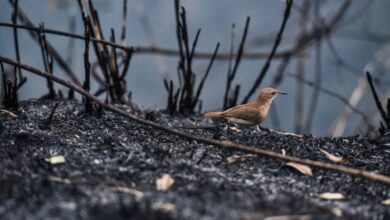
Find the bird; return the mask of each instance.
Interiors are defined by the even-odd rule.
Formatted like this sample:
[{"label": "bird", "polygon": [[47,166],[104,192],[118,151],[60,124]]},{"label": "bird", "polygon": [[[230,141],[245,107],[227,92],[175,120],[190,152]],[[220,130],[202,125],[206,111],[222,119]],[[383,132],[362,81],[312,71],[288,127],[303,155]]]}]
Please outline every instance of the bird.
[{"label": "bird", "polygon": [[263,89],[258,95],[256,101],[236,106],[228,109],[224,111],[211,112],[207,112],[202,115],[206,118],[223,118],[227,119],[228,123],[227,133],[229,133],[229,127],[230,127],[229,123],[247,125],[252,126],[256,126],[257,131],[260,131],[258,125],[264,121],[268,114],[272,102],[276,96],[280,94],[287,95],[287,93],[278,90],[270,87]]}]

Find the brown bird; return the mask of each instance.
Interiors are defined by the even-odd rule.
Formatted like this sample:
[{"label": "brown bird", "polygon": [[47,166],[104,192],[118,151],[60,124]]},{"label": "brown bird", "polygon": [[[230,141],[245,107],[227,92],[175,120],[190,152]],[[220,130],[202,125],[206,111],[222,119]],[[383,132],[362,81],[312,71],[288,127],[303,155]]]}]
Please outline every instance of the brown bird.
[{"label": "brown bird", "polygon": [[264,88],[259,94],[255,102],[251,102],[246,104],[236,106],[220,112],[208,112],[204,114],[204,117],[209,118],[224,118],[228,120],[228,125],[227,132],[229,132],[229,122],[236,124],[241,124],[245,125],[256,126],[257,130],[259,131],[258,125],[266,118],[270,108],[270,106],[273,100],[278,94],[282,94],[286,95],[287,93],[278,90],[273,88]]}]

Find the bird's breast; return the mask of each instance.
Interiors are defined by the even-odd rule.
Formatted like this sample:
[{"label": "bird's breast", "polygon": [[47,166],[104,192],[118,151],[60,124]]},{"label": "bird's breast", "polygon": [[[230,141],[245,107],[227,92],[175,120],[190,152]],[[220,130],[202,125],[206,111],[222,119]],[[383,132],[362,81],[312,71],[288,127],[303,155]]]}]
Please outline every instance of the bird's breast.
[{"label": "bird's breast", "polygon": [[267,115],[269,111],[269,107],[270,107],[267,103],[267,105],[260,106],[259,109],[259,114],[260,118],[265,118]]}]

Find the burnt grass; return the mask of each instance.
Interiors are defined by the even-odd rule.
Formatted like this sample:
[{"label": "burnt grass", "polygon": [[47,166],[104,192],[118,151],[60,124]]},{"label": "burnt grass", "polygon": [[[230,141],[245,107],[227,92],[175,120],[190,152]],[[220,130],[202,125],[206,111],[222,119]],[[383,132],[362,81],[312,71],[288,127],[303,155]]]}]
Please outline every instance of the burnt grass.
[{"label": "burnt grass", "polygon": [[[302,219],[390,219],[390,208],[380,202],[390,198],[390,186],[328,170],[313,169],[314,176],[304,175],[285,165],[283,161],[261,156],[252,156],[243,161],[228,164],[227,157],[234,155],[241,155],[246,153],[197,143],[129,120],[112,112],[104,111],[101,116],[84,114],[84,105],[71,101],[61,101],[48,128],[44,130],[44,125],[54,105],[53,101],[30,100],[21,103],[16,120],[0,112],[0,219],[231,219],[261,219],[272,216],[287,215],[296,215]],[[288,155],[320,161],[329,162],[319,150],[323,149],[335,155],[342,156],[348,160],[347,166],[390,175],[390,156],[389,139],[383,138],[370,139],[360,136],[338,138],[305,136],[297,137],[272,133],[264,128],[260,134],[250,128],[241,128],[243,132],[231,132],[229,139],[234,142],[280,152],[284,149]],[[206,121],[201,117],[171,117],[160,111],[145,111],[126,106],[117,106],[141,117],[203,137],[225,139],[224,123]],[[156,181],[164,174],[170,174],[175,182],[167,192],[156,190]],[[320,200],[317,195],[327,192],[341,192],[348,198],[341,201]],[[46,159],[57,155],[64,155],[66,162],[61,164],[50,164]],[[341,209],[342,217],[336,215]]]}]

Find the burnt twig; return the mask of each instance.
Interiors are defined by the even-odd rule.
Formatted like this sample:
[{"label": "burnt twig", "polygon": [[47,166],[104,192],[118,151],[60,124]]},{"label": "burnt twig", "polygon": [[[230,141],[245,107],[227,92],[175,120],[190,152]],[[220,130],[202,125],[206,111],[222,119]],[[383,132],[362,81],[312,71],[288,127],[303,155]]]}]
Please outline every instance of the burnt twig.
[{"label": "burnt twig", "polygon": [[121,40],[121,44],[124,45],[125,45],[126,36],[126,32],[127,16],[127,0],[123,0],[123,6],[122,23],[122,27]]},{"label": "burnt twig", "polygon": [[[5,108],[9,109],[18,110],[17,88],[15,80],[8,80],[5,71],[4,66],[2,61],[0,61],[0,64],[2,73],[3,89],[4,91],[3,104]],[[14,66],[13,71],[13,75],[15,78],[16,73],[16,69]]]},{"label": "burnt twig", "polygon": [[203,88],[203,86],[208,76],[214,61],[219,49],[220,45],[220,43],[218,42],[215,49],[212,57],[210,61],[204,76],[201,80],[196,93],[194,101],[193,106],[195,106],[199,100],[200,95]]},{"label": "burnt twig", "polygon": [[175,11],[176,31],[179,53],[179,59],[177,69],[179,87],[175,93],[172,80],[168,85],[168,80],[164,80],[164,84],[168,94],[168,98],[167,111],[171,113],[190,114],[194,114],[196,105],[199,104],[199,97],[205,81],[209,73],[211,66],[215,59],[219,44],[218,45],[212,56],[207,70],[203,78],[200,83],[197,91],[195,91],[196,76],[192,69],[192,63],[200,33],[200,28],[197,32],[191,47],[190,46],[186,17],[186,12],[184,7],[180,7],[180,0],[175,0]]},{"label": "burnt twig", "polygon": [[[38,34],[39,42],[41,48],[42,58],[44,66],[46,72],[53,73],[53,59],[51,55],[49,54],[47,44],[45,33],[40,33],[40,32],[36,34]],[[47,79],[46,78],[48,90],[48,94],[45,95],[41,98],[46,99],[50,99],[54,100],[56,98],[56,94],[54,88],[53,82],[51,80]],[[44,26],[43,22],[40,26],[42,29]]]},{"label": "burnt twig", "polygon": [[[16,59],[19,63],[20,61],[20,56],[19,43],[18,32],[16,27],[14,26],[13,28],[14,42],[16,57]],[[13,6],[14,8],[14,10],[11,17],[12,23],[15,25],[17,25],[18,9],[18,0],[14,0]],[[18,76],[20,80],[23,78],[21,69],[19,67],[18,69]]]},{"label": "burnt twig", "polygon": [[[237,97],[233,96],[233,98],[229,99],[230,89],[232,82],[234,79],[239,65],[241,61],[244,50],[244,47],[249,27],[250,19],[250,17],[247,17],[244,30],[239,47],[233,68],[231,72],[230,71],[230,67],[229,69],[226,82],[226,86],[223,103],[223,109],[229,108],[236,105],[236,102],[229,102],[229,100],[231,101],[236,101]],[[233,95],[236,94],[238,96],[238,92],[234,92]],[[234,91],[238,91],[236,86]]]},{"label": "burnt twig", "polygon": [[[123,102],[122,103],[126,102],[125,99],[125,93],[126,84],[122,84],[121,79],[121,77],[119,73],[119,68],[116,50],[115,48],[112,48],[111,65],[111,75],[113,88],[115,91],[116,100],[119,101]],[[111,29],[111,41],[114,42],[115,42],[115,33],[113,29]]]},{"label": "burnt twig", "polygon": [[[385,125],[385,129],[390,129],[390,119],[386,113],[380,101],[374,85],[372,81],[372,79],[371,75],[367,70],[366,74],[368,83],[369,83],[373,96],[375,103],[378,109],[383,120]],[[380,132],[383,134],[384,132],[385,131]],[[383,130],[382,128],[381,130]],[[389,106],[389,103],[388,104]]]},{"label": "burnt twig", "polygon": [[[50,113],[48,117],[45,121],[41,127],[42,130],[47,130],[52,122],[54,114],[56,110],[59,105],[59,103],[55,103],[55,104]],[[50,79],[49,79],[47,80],[52,80]]]},{"label": "burnt twig", "polygon": [[[84,57],[85,80],[82,87],[85,91],[90,92],[90,85],[91,65],[89,59],[89,54],[90,34],[90,16],[85,16],[87,17],[83,17],[84,28],[85,42],[84,52],[83,59]],[[93,113],[93,106],[90,99],[88,97],[84,97],[85,105],[85,111],[88,115]]]}]

